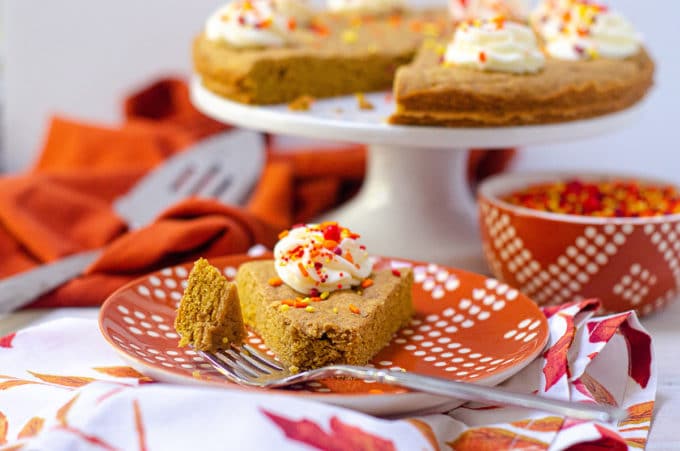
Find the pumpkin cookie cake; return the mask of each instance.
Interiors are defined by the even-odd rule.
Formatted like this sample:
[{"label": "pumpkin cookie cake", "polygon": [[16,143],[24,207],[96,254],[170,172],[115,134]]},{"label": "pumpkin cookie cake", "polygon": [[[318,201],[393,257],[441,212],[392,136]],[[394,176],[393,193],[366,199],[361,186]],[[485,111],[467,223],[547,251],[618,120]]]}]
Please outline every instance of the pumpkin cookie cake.
[{"label": "pumpkin cookie cake", "polygon": [[242,264],[237,273],[238,289],[246,324],[255,329],[278,358],[293,370],[313,368],[333,364],[365,364],[381,349],[388,344],[395,332],[409,321],[414,311],[412,300],[412,274],[410,269],[391,270],[373,270],[371,261],[365,249],[358,241],[359,236],[335,223],[325,223],[318,225],[298,226],[284,233],[274,250],[275,260],[254,261]]},{"label": "pumpkin cookie cake", "polygon": [[330,0],[328,12],[313,13],[302,0],[234,0],[219,10],[208,19],[205,29],[194,41],[193,50],[194,65],[203,85],[209,90],[230,99],[249,104],[273,104],[290,102],[301,96],[328,97],[380,90],[390,89],[396,68],[411,61],[424,37],[443,35],[450,22],[438,11],[406,12],[400,0]]},{"label": "pumpkin cookie cake", "polygon": [[576,0],[546,0],[531,16],[535,31],[524,24],[507,20],[502,15],[486,20],[470,20],[459,25],[451,41],[423,45],[413,63],[398,70],[394,88],[397,110],[389,120],[395,124],[456,126],[497,126],[552,123],[594,117],[628,108],[643,98],[653,84],[654,64],[631,25],[621,15],[595,3]]}]

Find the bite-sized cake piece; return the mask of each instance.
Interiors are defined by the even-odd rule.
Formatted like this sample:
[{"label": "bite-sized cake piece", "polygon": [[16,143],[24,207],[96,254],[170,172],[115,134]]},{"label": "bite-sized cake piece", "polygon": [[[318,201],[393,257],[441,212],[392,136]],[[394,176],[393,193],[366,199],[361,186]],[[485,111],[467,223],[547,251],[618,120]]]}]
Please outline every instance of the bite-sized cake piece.
[{"label": "bite-sized cake piece", "polygon": [[180,346],[192,345],[197,350],[213,352],[219,349],[224,349],[233,344],[238,345],[248,336],[244,326],[236,284],[230,282],[214,267],[205,259],[200,258],[194,265],[189,275],[188,283],[180,303],[175,321],[175,328],[181,337]]},{"label": "bite-sized cake piece", "polygon": [[245,322],[256,330],[279,359],[293,369],[307,369],[333,364],[366,364],[381,349],[388,344],[394,333],[409,322],[414,310],[412,299],[412,273],[410,269],[373,271],[368,255],[356,239],[356,235],[334,224],[304,226],[293,228],[275,247],[276,261],[266,260],[244,263],[238,270],[237,281]]},{"label": "bite-sized cake piece", "polygon": [[382,14],[375,16],[362,13],[347,13],[337,7],[334,12],[313,14],[304,8],[291,8],[292,4],[300,4],[302,0],[287,0],[287,8],[278,7],[281,0],[235,0],[209,18],[204,31],[194,40],[193,51],[194,66],[207,90],[230,99],[249,104],[268,104],[287,103],[303,96],[319,98],[390,89],[396,68],[410,61],[426,36],[443,36],[450,26],[444,11],[405,12],[397,11],[388,14],[389,1],[377,2],[354,2],[343,0],[335,3],[364,6],[380,3]]},{"label": "bite-sized cake piece", "polygon": [[413,63],[398,70],[394,88],[397,110],[389,120],[395,124],[454,126],[501,126],[551,123],[589,118],[626,109],[642,99],[653,84],[654,64],[644,48],[639,47],[635,53],[621,58],[594,57],[587,60],[559,59],[551,56],[544,58],[536,38],[529,28],[518,23],[509,22],[500,17],[489,20],[468,22],[459,26],[452,40],[422,46]]}]

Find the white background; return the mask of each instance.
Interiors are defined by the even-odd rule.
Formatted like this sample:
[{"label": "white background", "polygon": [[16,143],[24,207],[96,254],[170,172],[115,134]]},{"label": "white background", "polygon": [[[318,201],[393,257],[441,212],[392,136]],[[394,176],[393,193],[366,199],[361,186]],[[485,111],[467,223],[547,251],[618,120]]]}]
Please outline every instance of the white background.
[{"label": "white background", "polygon": [[[51,114],[63,114],[74,118],[114,125],[120,121],[121,100],[125,94],[162,75],[188,75],[190,71],[190,42],[210,12],[223,2],[214,0],[119,0],[115,1],[67,0],[4,0],[4,31],[6,42],[4,71],[2,168],[6,171],[16,171],[29,167],[34,160],[43,140],[47,120]],[[609,4],[623,11],[644,34],[647,44],[658,64],[657,86],[644,105],[640,122],[625,130],[591,140],[526,149],[515,165],[515,169],[563,168],[576,169],[605,169],[660,176],[680,183],[680,156],[677,139],[680,123],[678,109],[680,98],[680,3],[676,0],[610,0]]]}]

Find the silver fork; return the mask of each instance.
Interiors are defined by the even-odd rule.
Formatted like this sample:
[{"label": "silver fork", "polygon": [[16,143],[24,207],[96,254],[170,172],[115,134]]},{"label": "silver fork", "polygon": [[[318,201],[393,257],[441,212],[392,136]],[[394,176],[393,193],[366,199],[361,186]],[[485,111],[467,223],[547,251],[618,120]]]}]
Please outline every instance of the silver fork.
[{"label": "silver fork", "polygon": [[[130,229],[136,229],[150,223],[160,212],[183,198],[194,196],[218,199],[224,203],[239,203],[243,201],[260,174],[264,161],[264,143],[261,135],[252,131],[238,130],[219,135],[205,140],[169,159],[142,179],[126,194],[118,198],[114,203],[115,212],[126,221]],[[65,258],[16,275],[0,281],[0,314],[10,313],[80,274],[101,255],[102,250],[98,249],[72,255]]]},{"label": "silver fork", "polygon": [[616,407],[576,403],[513,392],[504,389],[398,371],[383,370],[367,367],[344,365],[334,365],[293,374],[278,362],[260,353],[251,346],[245,344],[239,347],[233,346],[229,349],[213,353],[198,351],[210,364],[231,382],[251,387],[270,388],[282,387],[304,382],[340,376],[346,376],[362,380],[373,380],[377,382],[462,400],[523,407],[539,410],[577,419],[599,421],[609,423],[621,421],[628,415],[626,411]]}]

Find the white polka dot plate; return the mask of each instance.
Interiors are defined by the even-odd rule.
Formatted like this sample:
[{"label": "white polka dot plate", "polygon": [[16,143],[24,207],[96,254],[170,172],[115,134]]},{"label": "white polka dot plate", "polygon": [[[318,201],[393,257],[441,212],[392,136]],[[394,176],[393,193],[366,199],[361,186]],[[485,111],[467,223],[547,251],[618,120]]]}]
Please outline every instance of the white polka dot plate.
[{"label": "white polka dot plate", "polygon": [[[383,258],[376,258],[376,267],[412,267],[414,272],[413,297],[416,313],[410,324],[396,333],[388,346],[375,356],[371,363],[374,367],[404,370],[422,374],[489,385],[497,384],[518,372],[540,354],[548,339],[547,321],[537,306],[514,288],[483,276],[433,264]],[[247,390],[227,381],[191,349],[178,347],[178,337],[173,327],[176,306],[181,297],[191,263],[152,273],[129,284],[112,294],[102,307],[99,320],[101,331],[107,341],[135,368],[158,381],[178,383],[217,385]],[[285,389],[271,390],[281,394],[303,396],[375,414],[400,414],[447,409],[461,403],[426,394],[410,392],[400,388],[374,383],[349,380],[325,380]],[[244,255],[211,259],[211,263],[221,269],[228,278],[233,278],[239,264],[254,258]],[[250,333],[249,342],[265,352],[269,352],[257,334]]]}]

